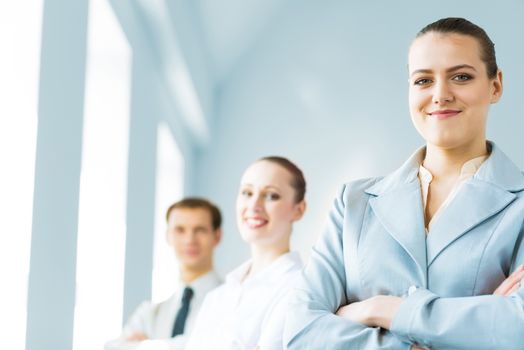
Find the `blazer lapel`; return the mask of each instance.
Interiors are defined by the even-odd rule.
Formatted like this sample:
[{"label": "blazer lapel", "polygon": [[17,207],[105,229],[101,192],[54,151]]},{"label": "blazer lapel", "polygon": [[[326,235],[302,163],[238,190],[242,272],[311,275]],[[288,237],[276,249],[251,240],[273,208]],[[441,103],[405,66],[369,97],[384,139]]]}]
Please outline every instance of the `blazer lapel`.
[{"label": "blazer lapel", "polygon": [[426,241],[420,187],[419,182],[415,181],[404,185],[394,190],[370,199],[370,206],[378,219],[387,231],[407,252],[416,264],[421,274],[422,281],[426,280],[427,263],[426,252]]},{"label": "blazer lapel", "polygon": [[416,264],[424,277],[427,275],[427,268],[443,250],[461,236],[501,211],[516,198],[515,192],[524,191],[524,176],[516,165],[492,142],[488,142],[488,146],[491,150],[490,156],[479,169],[472,179],[465,183],[434,224],[426,240],[420,185],[418,178],[418,170],[425,153],[424,147],[418,150],[396,171],[378,182],[365,191],[372,196],[369,201],[371,207],[378,220],[387,231],[407,252]]},{"label": "blazer lapel", "polygon": [[516,165],[493,143],[489,141],[488,145],[491,149],[491,153],[487,160],[482,165],[472,179],[463,184],[456,196],[448,205],[434,224],[427,238],[428,267],[443,250],[461,236],[501,211],[513,201],[517,196],[513,193],[524,190],[524,177]]},{"label": "blazer lapel", "polygon": [[470,230],[501,211],[516,198],[516,195],[503,189],[476,180],[472,180],[462,185],[455,197],[444,210],[433,226],[428,235],[427,242],[428,267],[435,259],[445,248]]},{"label": "blazer lapel", "polygon": [[378,220],[389,234],[398,242],[414,261],[420,272],[422,281],[426,281],[427,272],[426,241],[420,184],[417,177],[419,165],[425,151],[424,147],[416,151],[399,169],[366,190],[367,193],[373,196],[369,201],[371,207]]}]

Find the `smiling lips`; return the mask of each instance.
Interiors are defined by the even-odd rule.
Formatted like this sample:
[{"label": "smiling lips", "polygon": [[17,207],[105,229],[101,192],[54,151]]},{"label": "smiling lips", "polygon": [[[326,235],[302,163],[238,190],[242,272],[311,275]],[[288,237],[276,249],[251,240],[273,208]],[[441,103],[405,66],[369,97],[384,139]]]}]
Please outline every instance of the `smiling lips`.
[{"label": "smiling lips", "polygon": [[426,113],[430,116],[438,118],[440,120],[447,119],[455,116],[459,114],[462,111],[458,110],[447,109],[445,110],[437,110],[432,112]]},{"label": "smiling lips", "polygon": [[254,217],[247,217],[249,218],[245,218],[244,220],[248,227],[252,229],[256,229],[261,227],[267,224],[268,220],[262,219],[264,218]]}]

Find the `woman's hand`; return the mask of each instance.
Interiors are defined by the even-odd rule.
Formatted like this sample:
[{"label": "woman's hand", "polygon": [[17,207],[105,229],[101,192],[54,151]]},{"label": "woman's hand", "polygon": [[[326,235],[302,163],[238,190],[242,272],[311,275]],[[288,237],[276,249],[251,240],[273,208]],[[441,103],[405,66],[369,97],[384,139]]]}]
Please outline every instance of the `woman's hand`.
[{"label": "woman's hand", "polygon": [[355,302],[342,307],[338,310],[336,314],[349,320],[363,324],[369,327],[380,327],[385,329],[389,329],[392,321],[398,310],[402,301],[402,297],[379,295],[360,302]]},{"label": "woman's hand", "polygon": [[370,304],[369,299],[359,302],[354,302],[344,306],[340,307],[336,313],[336,315],[350,320],[354,322],[360,323],[368,326],[372,326],[371,323],[371,312],[369,309]]},{"label": "woman's hand", "polygon": [[494,292],[493,295],[508,296],[520,288],[521,281],[524,277],[524,265],[520,265],[513,273],[504,280]]},{"label": "woman's hand", "polygon": [[[338,309],[336,315],[370,327],[379,327],[390,330],[391,323],[397,312],[402,302],[402,298],[393,296],[379,295],[362,301],[349,304]],[[504,280],[498,288],[494,291],[493,295],[508,296],[520,288],[521,281],[524,277],[524,265],[520,265],[509,277]],[[422,350],[419,346],[413,345],[410,350]]]}]

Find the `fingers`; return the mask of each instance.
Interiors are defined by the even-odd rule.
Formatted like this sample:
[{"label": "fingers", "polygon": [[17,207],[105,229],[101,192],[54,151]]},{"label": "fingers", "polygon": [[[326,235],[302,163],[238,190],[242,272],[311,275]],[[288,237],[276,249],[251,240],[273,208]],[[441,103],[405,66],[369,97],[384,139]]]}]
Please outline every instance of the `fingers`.
[{"label": "fingers", "polygon": [[524,277],[524,265],[520,265],[510,276],[507,277],[495,291],[493,294],[496,295],[506,296],[512,293],[517,290],[520,286],[520,282]]},{"label": "fingers", "polygon": [[504,296],[508,296],[512,294],[518,290],[521,286],[521,283],[518,283],[514,285]]}]

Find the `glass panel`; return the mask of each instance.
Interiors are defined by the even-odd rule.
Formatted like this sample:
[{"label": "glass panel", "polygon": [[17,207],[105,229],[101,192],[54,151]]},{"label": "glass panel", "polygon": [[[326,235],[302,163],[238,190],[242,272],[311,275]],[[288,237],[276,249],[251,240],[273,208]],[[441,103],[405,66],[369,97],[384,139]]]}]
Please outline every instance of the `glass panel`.
[{"label": "glass panel", "polygon": [[0,154],[2,169],[0,176],[0,212],[2,227],[0,238],[0,274],[2,281],[0,296],[0,328],[2,332],[2,347],[8,349],[23,349],[25,345],[27,290],[29,267],[36,146],[38,93],[43,0],[0,1]]},{"label": "glass panel", "polygon": [[168,126],[162,122],[158,128],[156,186],[154,258],[153,265],[152,300],[158,302],[166,299],[173,293],[178,277],[178,266],[173,251],[167,244],[165,235],[166,225],[165,213],[168,207],[174,202],[182,198],[183,194],[183,184],[184,164],[183,157],[173,138]]},{"label": "glass panel", "polygon": [[83,350],[102,349],[104,342],[118,335],[121,329],[126,221],[127,166],[128,156],[130,89],[131,53],[127,40],[107,0],[90,0],[89,17],[86,88],[83,140],[83,150],[80,185],[79,222],[78,236],[75,319],[73,345],[74,350]]}]

